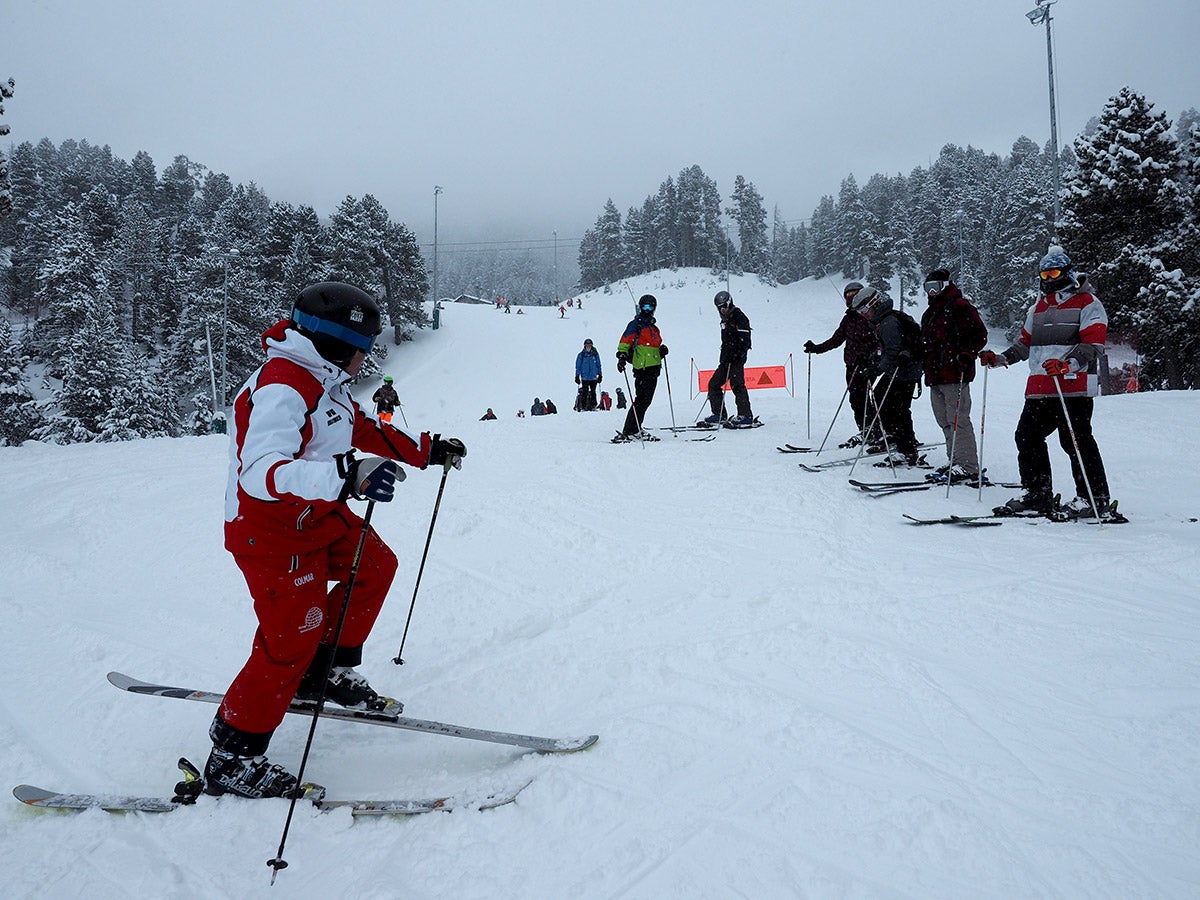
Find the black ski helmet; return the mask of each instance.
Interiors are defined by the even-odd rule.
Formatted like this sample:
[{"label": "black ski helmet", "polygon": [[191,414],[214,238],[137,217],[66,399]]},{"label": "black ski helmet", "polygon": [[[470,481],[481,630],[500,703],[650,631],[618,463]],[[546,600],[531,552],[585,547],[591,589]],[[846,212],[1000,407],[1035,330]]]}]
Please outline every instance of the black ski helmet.
[{"label": "black ski helmet", "polygon": [[657,299],[651,294],[643,294],[638,302],[638,313],[647,312],[652,314],[656,311],[657,303]]},{"label": "black ski helmet", "polygon": [[729,292],[725,290],[720,290],[714,297],[714,305],[719,308],[733,305],[733,301]]},{"label": "black ski helmet", "polygon": [[855,295],[863,289],[864,285],[860,282],[856,281],[852,281],[847,284],[843,290],[843,294],[847,307],[850,307]]},{"label": "black ski helmet", "polygon": [[364,291],[351,285],[339,282],[321,282],[304,288],[297,297],[291,315],[291,322],[299,331],[310,339],[322,358],[343,368],[349,363],[356,351],[370,353],[375,339],[382,331],[380,310],[374,299]]}]

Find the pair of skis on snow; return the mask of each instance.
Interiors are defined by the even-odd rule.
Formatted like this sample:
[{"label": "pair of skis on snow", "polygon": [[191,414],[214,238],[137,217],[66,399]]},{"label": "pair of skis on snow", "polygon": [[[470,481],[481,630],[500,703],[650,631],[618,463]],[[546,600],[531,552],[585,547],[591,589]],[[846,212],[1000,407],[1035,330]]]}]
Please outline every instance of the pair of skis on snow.
[{"label": "pair of skis on snow", "polygon": [[[933,488],[945,488],[947,483],[943,480],[864,482],[853,479],[849,479],[848,483],[873,497],[889,496],[894,494],[923,491]],[[987,481],[985,476],[984,487],[996,486],[1012,489],[1021,488],[1020,483],[1000,482]],[[956,480],[952,486],[964,486],[974,489],[978,489],[978,481]]]},{"label": "pair of skis on snow", "polygon": [[[553,738],[483,729],[392,715],[382,712],[324,707],[320,717],[513,746],[544,753],[568,753],[586,749],[598,741],[598,735],[567,738]],[[97,808],[112,811],[169,812],[194,802],[199,793],[199,772],[190,762],[182,758],[179,763],[185,779],[176,786],[176,797],[170,798],[101,794],[71,794],[23,784],[13,788],[14,797],[29,805],[44,808],[77,809]],[[315,785],[306,785],[305,798],[320,810],[349,808],[353,816],[408,815],[465,808],[488,809],[510,803],[528,785],[528,780],[519,786],[480,796],[452,796],[411,800],[333,800],[324,798],[324,790]],[[144,682],[121,673],[111,672],[107,678],[114,686],[131,693],[219,704],[225,696],[220,693]],[[293,702],[287,713],[312,716],[313,706]]]},{"label": "pair of skis on snow", "polygon": [[[811,472],[820,472],[828,469],[852,465],[856,462],[878,460],[887,456],[887,450],[874,453],[866,453],[846,458],[829,459],[815,464],[799,463],[801,469]],[[817,452],[810,448],[805,448],[787,444],[776,449],[784,453],[802,453]],[[922,444],[916,449],[920,452],[943,446],[940,444]]]},{"label": "pair of skis on snow", "polygon": [[1039,522],[1095,524],[1127,524],[1129,519],[1117,510],[1117,501],[1113,500],[1106,513],[1098,519],[1094,516],[1083,517],[1071,515],[1059,507],[1049,513],[993,513],[974,516],[961,516],[953,515],[930,519],[919,518],[904,513],[905,518],[915,525],[927,525],[946,524],[967,527],[998,525],[1010,520],[1019,520]]}]

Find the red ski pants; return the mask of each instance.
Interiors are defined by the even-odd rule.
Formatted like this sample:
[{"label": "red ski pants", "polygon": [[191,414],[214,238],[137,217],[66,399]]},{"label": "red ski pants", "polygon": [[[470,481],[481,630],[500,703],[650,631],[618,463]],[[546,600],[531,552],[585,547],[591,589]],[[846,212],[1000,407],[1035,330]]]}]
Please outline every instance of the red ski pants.
[{"label": "red ski pants", "polygon": [[[266,735],[279,725],[321,643],[332,644],[360,531],[356,530],[327,547],[298,556],[234,556],[250,590],[259,624],[249,658],[231,685],[220,708],[220,717],[229,725],[241,731]],[[370,634],[396,572],[397,558],[372,529],[367,537],[338,646],[359,648]]]}]

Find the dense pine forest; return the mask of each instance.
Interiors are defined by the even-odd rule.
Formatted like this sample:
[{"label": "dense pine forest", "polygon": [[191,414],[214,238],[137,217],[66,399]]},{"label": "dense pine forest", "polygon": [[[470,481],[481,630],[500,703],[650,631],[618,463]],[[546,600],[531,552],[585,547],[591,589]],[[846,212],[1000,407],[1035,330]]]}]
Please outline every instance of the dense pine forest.
[{"label": "dense pine forest", "polygon": [[[0,164],[0,446],[35,440],[74,442],[207,432],[237,386],[258,363],[260,331],[287,312],[298,288],[317,279],[343,279],[376,293],[392,327],[378,354],[428,322],[421,304],[430,291],[429,267],[415,236],[372,196],[346,197],[324,222],[312,207],[271,201],[254,183],[240,184],[180,154],[161,170],[145,151],[126,161],[86,140],[42,141],[15,144]],[[803,221],[787,221],[776,209],[769,224],[765,200],[751,182],[738,175],[725,207],[717,184],[696,165],[682,170],[622,216],[611,199],[578,245],[578,284],[562,284],[548,253],[447,255],[439,284],[439,294],[506,295],[521,302],[551,302],[560,291],[591,290],[649,270],[694,266],[753,273],[780,284],[811,276],[861,279],[916,303],[924,272],[946,265],[994,326],[1014,328],[1035,295],[1035,268],[1052,237],[1065,245],[1080,269],[1087,271],[1110,315],[1110,340],[1128,343],[1143,357],[1142,389],[1196,388],[1200,343],[1200,114],[1188,109],[1173,123],[1147,99],[1126,87],[1061,155],[1061,220],[1053,226],[1053,159],[1024,136],[1003,157],[970,147],[945,146],[932,164],[903,175],[874,174],[861,186],[852,174]],[[4,100],[13,97],[12,81],[0,87]]]}]

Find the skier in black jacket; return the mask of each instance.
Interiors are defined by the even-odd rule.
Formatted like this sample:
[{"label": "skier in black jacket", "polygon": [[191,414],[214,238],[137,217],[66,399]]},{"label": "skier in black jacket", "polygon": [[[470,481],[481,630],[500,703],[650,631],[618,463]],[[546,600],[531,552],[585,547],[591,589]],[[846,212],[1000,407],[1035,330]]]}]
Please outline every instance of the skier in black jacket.
[{"label": "skier in black jacket", "polygon": [[737,416],[728,423],[735,427],[749,426],[754,420],[745,381],[744,368],[751,345],[751,328],[749,319],[744,312],[735,306],[729,292],[722,290],[715,295],[714,302],[721,316],[721,346],[718,366],[709,381],[708,398],[712,412],[704,421],[709,424],[719,424],[726,421],[723,386],[728,380],[735,399]]}]

